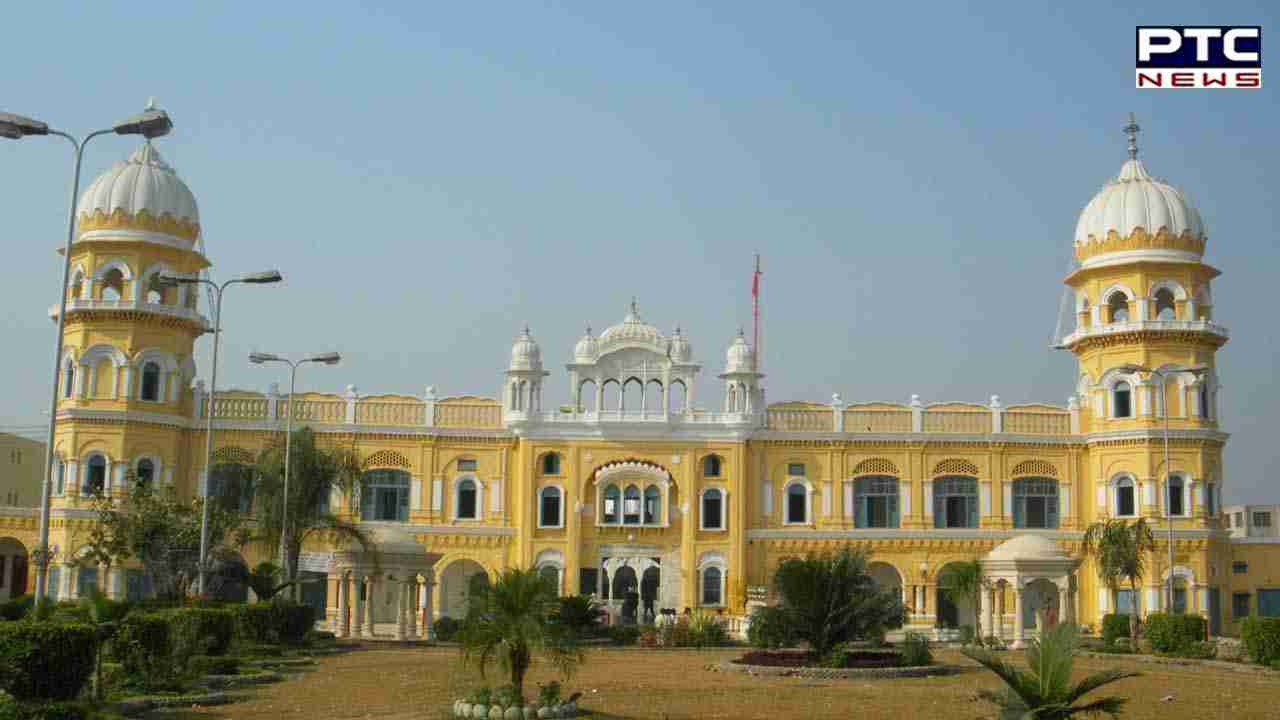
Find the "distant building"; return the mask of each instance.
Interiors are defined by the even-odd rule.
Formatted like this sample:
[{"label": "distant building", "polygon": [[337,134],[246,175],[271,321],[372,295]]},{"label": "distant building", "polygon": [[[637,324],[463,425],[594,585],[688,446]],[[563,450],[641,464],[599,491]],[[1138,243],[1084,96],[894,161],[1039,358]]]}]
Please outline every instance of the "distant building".
[{"label": "distant building", "polygon": [[45,456],[45,447],[44,443],[8,433],[0,433],[0,506],[13,507],[37,507],[40,497],[40,478],[44,470]]},{"label": "distant building", "polygon": [[1274,505],[1231,505],[1224,508],[1225,523],[1230,530],[1232,538],[1274,538],[1280,541],[1280,504]]}]

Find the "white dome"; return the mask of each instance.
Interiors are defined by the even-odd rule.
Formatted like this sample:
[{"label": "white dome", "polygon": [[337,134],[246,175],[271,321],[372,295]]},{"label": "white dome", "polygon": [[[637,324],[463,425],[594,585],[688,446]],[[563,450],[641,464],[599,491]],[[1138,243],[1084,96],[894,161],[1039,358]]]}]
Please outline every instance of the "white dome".
[{"label": "white dome", "polygon": [[591,363],[595,361],[598,350],[598,344],[596,338],[593,336],[591,327],[587,325],[584,336],[576,343],[574,351],[574,361],[578,363]]},{"label": "white dome", "polygon": [[745,340],[744,332],[740,329],[737,336],[730,345],[726,352],[726,372],[753,372],[755,368],[755,353]]},{"label": "white dome", "polygon": [[1070,557],[1053,540],[1039,535],[1026,534],[1018,536],[1006,541],[992,550],[986,557],[990,560],[1037,560],[1060,559]]},{"label": "white dome", "polygon": [[512,346],[511,359],[509,370],[541,370],[541,356],[540,347],[532,337],[527,326]]},{"label": "white dome", "polygon": [[96,216],[109,217],[117,211],[122,211],[126,216],[135,217],[144,210],[153,222],[167,218],[180,224],[193,226],[198,232],[199,212],[195,197],[188,187],[162,158],[153,145],[147,141],[124,162],[116,163],[113,167],[97,176],[80,196],[77,211],[83,222]]},{"label": "white dome", "polygon": [[681,329],[677,327],[670,341],[670,351],[669,356],[672,361],[678,363],[686,363],[691,362],[693,352],[691,344],[687,338],[682,335]]},{"label": "white dome", "polygon": [[1134,158],[1125,162],[1118,176],[1107,184],[1088,204],[1079,217],[1075,234],[1075,242],[1079,245],[1104,241],[1112,230],[1123,239],[1140,227],[1152,236],[1165,229],[1171,236],[1180,237],[1186,232],[1193,238],[1201,238],[1205,233],[1204,225],[1196,208],[1182,191],[1150,175],[1140,160]]},{"label": "white dome", "polygon": [[599,339],[600,345],[613,346],[626,343],[638,343],[656,347],[662,343],[662,335],[655,326],[642,321],[639,315],[636,302],[633,300],[622,323],[611,326],[602,333]]}]

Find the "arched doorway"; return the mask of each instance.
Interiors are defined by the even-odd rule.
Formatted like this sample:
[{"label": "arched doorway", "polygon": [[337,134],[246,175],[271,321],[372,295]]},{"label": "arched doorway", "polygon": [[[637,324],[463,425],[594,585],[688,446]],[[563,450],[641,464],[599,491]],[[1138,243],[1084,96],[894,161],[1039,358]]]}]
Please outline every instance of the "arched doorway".
[{"label": "arched doorway", "polygon": [[[623,565],[616,570],[612,579],[611,595],[616,605],[620,602],[621,614],[624,621],[633,623],[637,621],[638,609],[638,584],[635,570],[629,566]],[[637,593],[633,600],[632,593]]]},{"label": "arched doorway", "polygon": [[645,569],[640,584],[640,600],[642,621],[652,623],[657,615],[655,606],[660,585],[660,569],[656,566]]},{"label": "arched doorway", "polygon": [[973,598],[969,597],[952,597],[948,591],[950,584],[952,565],[943,567],[938,576],[937,601],[937,625],[942,628],[955,629],[963,625],[973,625],[975,616]]},{"label": "arched doorway", "polygon": [[448,564],[440,575],[440,615],[460,619],[466,616],[468,597],[471,593],[472,583],[488,584],[488,574],[478,562],[467,559],[459,559]]},{"label": "arched doorway", "polygon": [[1042,616],[1046,618],[1046,624],[1053,625],[1060,619],[1059,594],[1057,585],[1046,579],[1037,579],[1025,585],[1023,605],[1023,620],[1024,628],[1028,630],[1034,629],[1044,631],[1039,627],[1038,618]]},{"label": "arched doorway", "polygon": [[18,597],[27,593],[28,557],[28,552],[25,546],[19,541],[10,537],[0,538],[0,601]]}]

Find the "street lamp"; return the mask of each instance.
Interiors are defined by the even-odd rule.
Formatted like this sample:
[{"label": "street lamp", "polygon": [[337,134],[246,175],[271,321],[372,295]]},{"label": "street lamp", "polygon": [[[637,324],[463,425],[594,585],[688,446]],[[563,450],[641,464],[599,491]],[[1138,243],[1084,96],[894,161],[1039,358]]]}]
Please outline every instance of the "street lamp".
[{"label": "street lamp", "polygon": [[117,123],[110,128],[92,132],[79,139],[68,133],[50,127],[44,122],[12,113],[0,112],[0,138],[19,140],[29,136],[55,135],[66,139],[72,144],[74,155],[74,167],[64,255],[62,284],[56,335],[45,466],[42,485],[39,521],[39,540],[32,554],[36,565],[35,592],[34,604],[38,608],[44,604],[47,591],[47,570],[51,558],[49,550],[49,524],[52,477],[54,466],[54,450],[59,381],[72,250],[75,231],[79,187],[84,149],[92,138],[113,132],[120,135],[141,135],[149,140],[166,135],[172,130],[173,124],[166,112],[155,108],[153,102],[149,102],[144,112]]},{"label": "street lamp", "polygon": [[1173,517],[1171,511],[1171,494],[1170,489],[1171,469],[1169,445],[1169,406],[1167,390],[1167,372],[1182,373],[1186,372],[1201,376],[1209,372],[1210,368],[1204,365],[1199,365],[1178,369],[1151,368],[1135,364],[1126,364],[1117,368],[1126,373],[1146,372],[1160,377],[1162,386],[1164,463],[1166,479],[1164,486],[1164,507],[1167,525],[1168,575],[1166,586],[1166,612],[1173,613],[1173,572],[1174,556]]},{"label": "street lamp", "polygon": [[281,566],[286,582],[292,579],[289,564],[289,556],[286,541],[289,495],[289,482],[291,471],[290,455],[291,451],[292,423],[295,412],[293,397],[295,391],[296,373],[299,366],[308,363],[315,363],[330,366],[337,365],[341,359],[340,354],[335,352],[325,353],[308,357],[295,361],[273,354],[253,352],[249,354],[249,361],[254,364],[282,363],[290,366],[290,383],[286,429],[286,439],[281,528],[280,555]]},{"label": "street lamp", "polygon": [[214,402],[216,389],[218,350],[220,343],[220,323],[223,292],[229,286],[235,284],[267,284],[281,282],[284,278],[276,269],[244,275],[224,281],[221,285],[204,278],[162,274],[158,276],[158,284],[162,287],[174,287],[180,284],[206,284],[215,291],[214,314],[214,330],[211,378],[207,407],[205,478],[201,494],[202,498],[200,548],[197,591],[201,595],[205,594],[206,586],[208,546],[209,496],[212,467]]}]

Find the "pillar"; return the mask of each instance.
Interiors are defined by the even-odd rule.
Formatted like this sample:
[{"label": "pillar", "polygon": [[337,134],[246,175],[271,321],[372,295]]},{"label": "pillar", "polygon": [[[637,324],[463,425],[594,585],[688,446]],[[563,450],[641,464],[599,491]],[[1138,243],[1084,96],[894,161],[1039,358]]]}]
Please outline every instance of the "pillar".
[{"label": "pillar", "polygon": [[406,609],[407,631],[407,635],[412,638],[418,637],[418,613],[419,605],[418,596],[419,590],[418,583],[418,579],[416,575],[411,575],[406,589],[407,595]]},{"label": "pillar", "polygon": [[353,604],[354,608],[354,621],[351,625],[352,636],[358,638],[362,637],[363,631],[364,604],[361,593],[363,578],[353,573],[350,578],[354,600]]},{"label": "pillar", "polygon": [[[1058,586],[1059,601],[1058,616],[1058,622],[1069,622],[1068,617],[1070,613],[1069,607],[1071,599],[1071,595],[1069,587],[1069,580]],[[1042,634],[1045,629],[1041,629]]]},{"label": "pillar", "polygon": [[365,623],[365,631],[370,638],[375,637],[374,617],[375,593],[376,589],[374,576],[370,575],[365,577],[365,616],[363,619]]},{"label": "pillar", "polygon": [[422,638],[426,640],[434,640],[433,619],[433,594],[435,587],[434,579],[432,574],[429,573],[424,576],[424,583],[421,596],[422,612]]},{"label": "pillar", "polygon": [[338,637],[345,638],[350,636],[351,626],[349,612],[349,592],[348,575],[344,572],[339,575],[338,588]]},{"label": "pillar", "polygon": [[997,618],[995,627],[996,629],[995,635],[1002,640],[1006,639],[1004,628],[1005,610],[1005,593],[1008,583],[1000,582],[995,589],[996,611]]},{"label": "pillar", "polygon": [[407,610],[406,601],[409,587],[407,582],[396,583],[396,594],[397,598],[396,607],[397,611],[396,616],[396,621],[395,638],[399,641],[403,641],[407,639],[406,628],[406,614]]},{"label": "pillar", "polygon": [[1018,649],[1023,648],[1025,643],[1024,610],[1024,598],[1025,590],[1021,583],[1016,583],[1014,587],[1015,591],[1015,608],[1013,648]]},{"label": "pillar", "polygon": [[990,588],[984,588],[981,594],[981,609],[983,628],[979,631],[979,640],[984,639],[986,635],[995,635],[993,618],[994,612],[993,607],[994,603],[993,592]]}]

